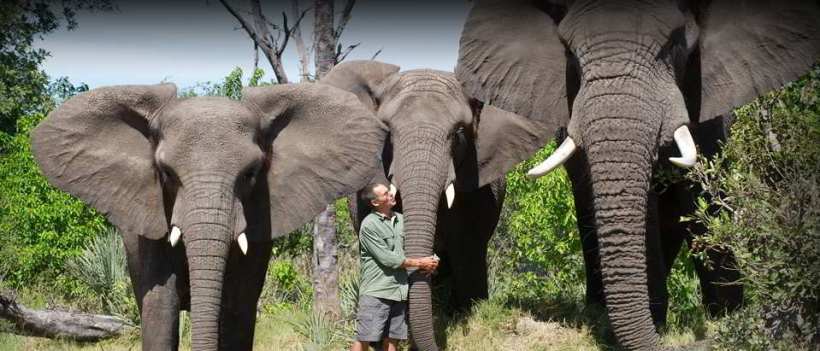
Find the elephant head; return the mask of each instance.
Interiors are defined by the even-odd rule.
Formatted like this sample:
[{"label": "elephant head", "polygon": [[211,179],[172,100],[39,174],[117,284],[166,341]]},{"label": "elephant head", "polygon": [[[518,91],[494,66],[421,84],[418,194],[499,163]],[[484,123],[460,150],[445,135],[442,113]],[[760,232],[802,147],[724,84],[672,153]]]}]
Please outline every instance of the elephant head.
[{"label": "elephant head", "polygon": [[222,97],[177,98],[175,85],[119,86],[98,88],[70,99],[50,114],[32,133],[33,152],[45,176],[56,186],[80,198],[104,214],[125,235],[141,236],[148,240],[170,240],[169,245],[183,244],[189,267],[191,301],[192,347],[197,350],[216,349],[219,338],[220,308],[225,268],[231,246],[236,245],[244,252],[254,249],[254,242],[262,242],[287,233],[309,220],[335,198],[364,186],[377,165],[377,155],[386,134],[385,127],[348,92],[316,84],[279,85],[244,89],[241,102]]},{"label": "elephant head", "polygon": [[[399,72],[400,67],[375,61],[353,61],[339,64],[324,77],[321,82],[352,92],[388,126],[390,135],[383,156],[385,177],[398,187],[405,220],[406,251],[409,258],[433,255],[438,209],[451,206],[458,191],[473,190],[504,175],[504,171],[512,167],[515,159],[521,159],[545,143],[546,138],[533,132],[546,128],[538,121],[531,121],[488,105],[484,106],[464,94],[460,85],[452,73],[424,69]],[[430,287],[429,277],[415,273],[412,277],[409,298],[410,326],[416,343],[426,349],[434,348]]]},{"label": "elephant head", "polygon": [[669,158],[672,163],[686,168],[694,164],[697,150],[687,127],[702,124],[805,73],[818,58],[820,39],[817,19],[820,12],[816,1],[596,1],[478,0],[464,25],[456,74],[468,93],[480,100],[537,121],[550,120],[566,126],[568,137],[548,160],[531,171],[532,176],[542,175],[578,153],[585,156],[592,192],[607,310],[618,341],[628,349],[656,349],[659,341],[649,312],[645,238],[648,191],[652,172],[666,146],[676,145],[682,156]]}]

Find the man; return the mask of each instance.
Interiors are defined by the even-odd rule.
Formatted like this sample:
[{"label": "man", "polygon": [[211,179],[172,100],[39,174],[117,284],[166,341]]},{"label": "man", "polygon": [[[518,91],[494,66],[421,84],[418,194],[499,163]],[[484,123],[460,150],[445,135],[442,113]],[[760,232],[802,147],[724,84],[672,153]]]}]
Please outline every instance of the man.
[{"label": "man", "polygon": [[366,187],[361,197],[372,205],[373,211],[363,219],[359,235],[361,272],[357,318],[357,339],[352,346],[351,351],[367,351],[369,343],[382,341],[385,351],[396,351],[398,340],[407,340],[406,316],[408,289],[408,276],[407,269],[420,269],[427,274],[432,273],[437,268],[438,258],[434,256],[419,258],[406,258],[404,252],[403,215],[391,211],[395,203],[394,193],[384,184],[375,183]]}]

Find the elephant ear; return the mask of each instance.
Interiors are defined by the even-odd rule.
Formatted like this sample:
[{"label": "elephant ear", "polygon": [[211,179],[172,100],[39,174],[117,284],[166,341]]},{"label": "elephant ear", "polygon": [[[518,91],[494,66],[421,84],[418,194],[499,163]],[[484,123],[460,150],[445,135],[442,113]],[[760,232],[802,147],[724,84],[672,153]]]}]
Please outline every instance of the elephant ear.
[{"label": "elephant ear", "polygon": [[329,85],[353,93],[362,103],[373,111],[377,111],[378,105],[377,99],[379,85],[390,76],[397,73],[401,67],[394,65],[372,60],[356,60],[354,61],[347,61],[337,65],[320,80],[320,83]]},{"label": "elephant ear", "polygon": [[504,177],[507,172],[520,162],[529,158],[550,140],[561,125],[554,120],[533,120],[502,110],[490,105],[484,105],[481,110],[476,141],[478,173],[478,186],[480,187],[490,183],[499,178]]},{"label": "elephant ear", "polygon": [[561,43],[554,20],[530,0],[498,0],[482,1],[478,0],[474,5],[465,24],[460,41],[459,58],[455,73],[463,85],[467,94],[483,102],[534,120],[554,120],[565,125],[569,118],[566,83],[566,60],[565,46]]},{"label": "elephant ear", "polygon": [[729,112],[733,108],[744,104],[806,73],[820,57],[820,7],[816,1],[786,0],[714,0],[699,14],[701,34],[700,39],[701,98],[700,121],[711,119]]},{"label": "elephant ear", "polygon": [[324,84],[302,83],[249,88],[243,89],[243,100],[257,107],[262,115],[261,126],[272,146],[269,171],[267,175],[271,216],[271,236],[276,237],[289,233],[313,218],[335,199],[358,190],[368,183],[379,166],[379,157],[387,132],[386,126],[377,119],[373,113],[365,108],[353,94]]},{"label": "elephant ear", "polygon": [[168,227],[160,181],[155,171],[152,147],[149,137],[149,127],[153,118],[164,105],[176,97],[176,88],[172,83],[147,86],[115,86],[95,89],[69,99],[52,112],[32,131],[32,147],[35,158],[45,176],[55,186],[81,199],[104,215],[124,233],[136,234],[152,239],[159,239],[167,233]]}]

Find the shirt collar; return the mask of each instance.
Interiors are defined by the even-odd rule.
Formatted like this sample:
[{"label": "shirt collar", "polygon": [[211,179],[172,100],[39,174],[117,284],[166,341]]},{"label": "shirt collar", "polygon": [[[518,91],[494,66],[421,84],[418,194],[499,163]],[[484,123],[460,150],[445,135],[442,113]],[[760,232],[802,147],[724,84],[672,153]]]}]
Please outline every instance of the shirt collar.
[{"label": "shirt collar", "polygon": [[378,217],[381,221],[391,220],[391,224],[395,224],[395,220],[396,222],[398,219],[398,217],[395,211],[393,212],[393,216],[388,218],[387,216],[377,211],[374,211],[374,212]]}]

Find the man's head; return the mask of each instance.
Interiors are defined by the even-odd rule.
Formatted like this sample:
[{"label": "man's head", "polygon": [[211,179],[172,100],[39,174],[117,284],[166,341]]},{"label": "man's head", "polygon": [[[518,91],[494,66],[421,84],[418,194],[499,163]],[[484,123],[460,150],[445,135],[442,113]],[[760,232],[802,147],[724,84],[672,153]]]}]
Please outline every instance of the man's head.
[{"label": "man's head", "polygon": [[381,212],[386,212],[391,209],[396,203],[394,195],[390,191],[389,187],[380,183],[374,183],[367,186],[362,193],[362,198],[372,206],[374,210]]}]

